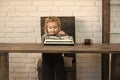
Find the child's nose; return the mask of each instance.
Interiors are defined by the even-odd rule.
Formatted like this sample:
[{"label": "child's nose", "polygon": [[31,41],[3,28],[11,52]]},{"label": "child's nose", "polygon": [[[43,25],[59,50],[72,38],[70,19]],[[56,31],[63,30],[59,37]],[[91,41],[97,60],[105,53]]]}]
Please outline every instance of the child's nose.
[{"label": "child's nose", "polygon": [[53,27],[52,31],[54,32],[55,30]]}]

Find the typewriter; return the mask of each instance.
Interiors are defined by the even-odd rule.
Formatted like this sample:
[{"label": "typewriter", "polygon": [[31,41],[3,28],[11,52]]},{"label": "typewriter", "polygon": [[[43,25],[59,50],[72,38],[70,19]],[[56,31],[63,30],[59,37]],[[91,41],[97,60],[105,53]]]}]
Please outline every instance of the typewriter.
[{"label": "typewriter", "polygon": [[72,36],[46,36],[44,42],[45,45],[74,45],[74,41]]}]

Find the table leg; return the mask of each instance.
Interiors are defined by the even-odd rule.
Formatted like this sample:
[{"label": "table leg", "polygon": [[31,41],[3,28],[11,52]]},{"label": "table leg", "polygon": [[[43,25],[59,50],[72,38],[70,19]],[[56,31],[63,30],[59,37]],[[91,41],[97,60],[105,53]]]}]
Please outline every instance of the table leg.
[{"label": "table leg", "polygon": [[111,59],[112,55],[113,54],[109,53],[109,80],[111,80],[111,65],[112,67],[111,63]]},{"label": "table leg", "polygon": [[9,80],[9,57],[8,53],[2,52],[4,53],[0,52],[0,80]]}]

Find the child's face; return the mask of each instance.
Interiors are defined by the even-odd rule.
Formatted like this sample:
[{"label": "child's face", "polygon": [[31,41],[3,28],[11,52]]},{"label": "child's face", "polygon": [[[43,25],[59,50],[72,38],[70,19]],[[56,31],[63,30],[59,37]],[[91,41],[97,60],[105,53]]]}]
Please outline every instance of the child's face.
[{"label": "child's face", "polygon": [[48,34],[53,35],[58,33],[58,26],[56,22],[50,22],[47,24],[47,28]]}]

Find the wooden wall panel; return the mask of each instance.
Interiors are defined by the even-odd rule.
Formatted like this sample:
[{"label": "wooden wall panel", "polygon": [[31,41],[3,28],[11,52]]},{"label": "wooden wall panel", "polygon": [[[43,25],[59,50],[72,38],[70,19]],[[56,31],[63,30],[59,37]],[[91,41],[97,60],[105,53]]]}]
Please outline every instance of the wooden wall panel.
[{"label": "wooden wall panel", "polygon": [[0,80],[9,80],[9,58],[8,53],[0,53]]},{"label": "wooden wall panel", "polygon": [[[110,43],[110,33],[109,35],[110,29],[110,0],[102,0],[102,43]],[[109,54],[104,54],[103,52],[102,57],[102,80],[109,80]]]}]

